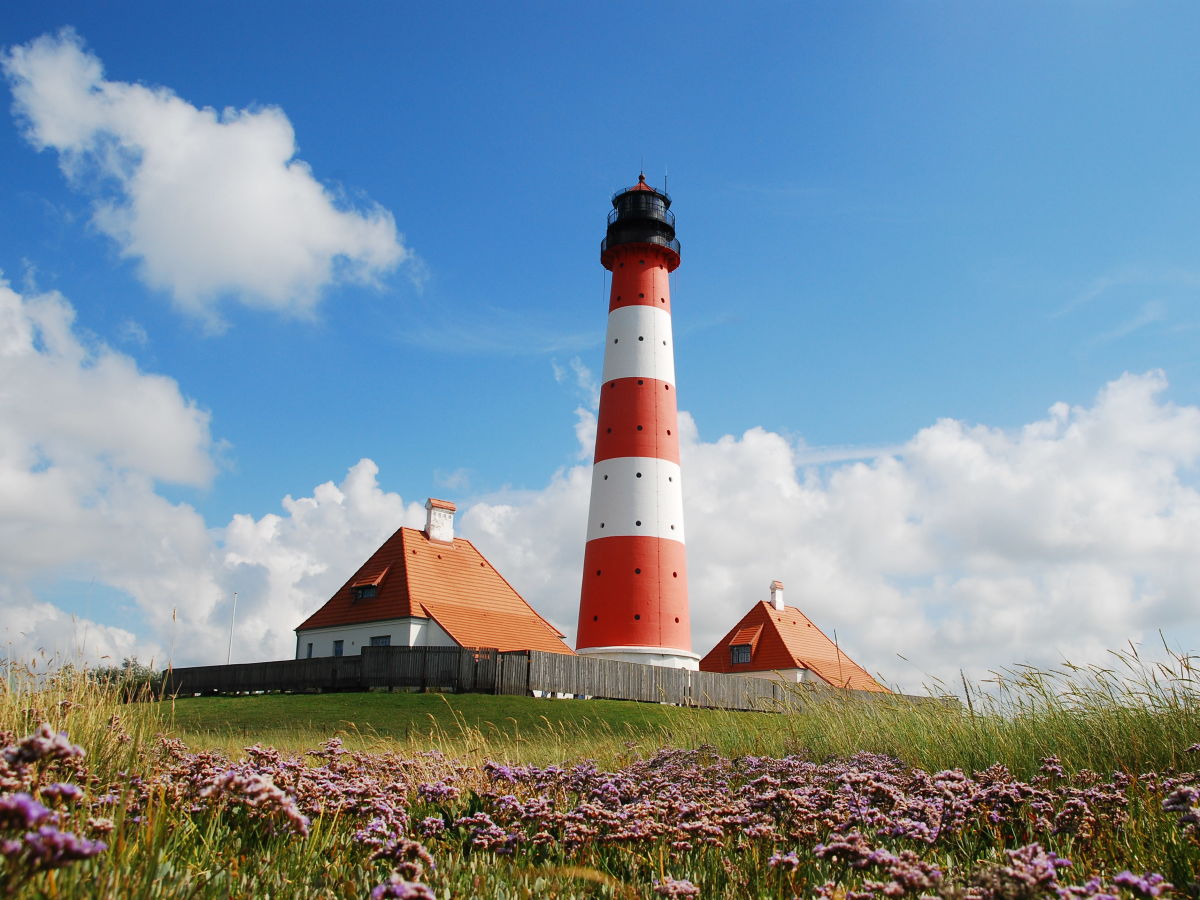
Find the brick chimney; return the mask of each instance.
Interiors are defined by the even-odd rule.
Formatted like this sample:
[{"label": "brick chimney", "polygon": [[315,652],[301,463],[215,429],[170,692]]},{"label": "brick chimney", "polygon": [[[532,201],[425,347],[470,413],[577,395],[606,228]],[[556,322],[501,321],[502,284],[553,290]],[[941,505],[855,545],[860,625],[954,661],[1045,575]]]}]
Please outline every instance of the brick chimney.
[{"label": "brick chimney", "polygon": [[448,501],[433,498],[429,498],[425,506],[427,514],[425,533],[430,540],[448,543],[452,543],[454,539],[454,515],[456,511],[456,505]]},{"label": "brick chimney", "polygon": [[783,592],[784,584],[780,581],[776,580],[771,582],[770,587],[770,601],[773,608],[778,611],[784,610]]}]

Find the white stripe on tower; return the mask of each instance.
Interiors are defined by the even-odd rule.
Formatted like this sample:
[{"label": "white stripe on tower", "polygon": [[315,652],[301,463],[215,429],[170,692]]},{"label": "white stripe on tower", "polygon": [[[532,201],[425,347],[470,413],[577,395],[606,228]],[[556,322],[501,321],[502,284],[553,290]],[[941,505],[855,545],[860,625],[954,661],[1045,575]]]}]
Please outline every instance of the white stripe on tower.
[{"label": "white stripe on tower", "polygon": [[674,385],[675,379],[671,322],[671,316],[668,310],[639,305],[613,309],[609,316],[602,381],[607,382],[626,377],[649,377]]},{"label": "white stripe on tower", "polygon": [[676,463],[651,457],[621,457],[598,461],[594,465],[587,535],[588,541],[606,537],[633,536],[661,538],[684,543],[682,499],[680,487],[680,466]]}]

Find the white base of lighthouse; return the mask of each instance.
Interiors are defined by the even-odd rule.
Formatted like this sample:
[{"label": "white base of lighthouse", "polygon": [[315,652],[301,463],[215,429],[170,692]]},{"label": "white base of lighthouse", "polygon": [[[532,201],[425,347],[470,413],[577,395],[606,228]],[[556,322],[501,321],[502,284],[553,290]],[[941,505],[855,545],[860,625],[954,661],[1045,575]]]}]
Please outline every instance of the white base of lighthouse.
[{"label": "white base of lighthouse", "polygon": [[700,656],[687,650],[657,647],[623,646],[608,646],[603,647],[577,648],[576,654],[626,662],[698,671]]}]

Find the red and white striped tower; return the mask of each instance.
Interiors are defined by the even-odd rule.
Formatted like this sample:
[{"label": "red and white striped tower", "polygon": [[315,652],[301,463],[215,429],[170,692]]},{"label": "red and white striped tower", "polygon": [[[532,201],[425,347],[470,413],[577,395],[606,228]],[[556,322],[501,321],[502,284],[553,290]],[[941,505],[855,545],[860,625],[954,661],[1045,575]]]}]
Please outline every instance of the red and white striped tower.
[{"label": "red and white striped tower", "polygon": [[615,194],[600,262],[613,273],[577,637],[577,653],[679,668],[697,669],[699,657],[691,651],[670,304],[669,275],[681,262],[669,196],[646,185],[643,173],[636,184]]}]

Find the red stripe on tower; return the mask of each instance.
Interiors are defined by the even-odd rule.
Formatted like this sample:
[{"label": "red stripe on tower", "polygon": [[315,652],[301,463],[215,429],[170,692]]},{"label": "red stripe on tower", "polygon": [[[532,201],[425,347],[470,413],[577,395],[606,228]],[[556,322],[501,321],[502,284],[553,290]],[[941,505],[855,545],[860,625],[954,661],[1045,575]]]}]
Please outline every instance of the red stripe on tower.
[{"label": "red stripe on tower", "polygon": [[577,653],[696,670],[699,657],[691,651],[670,304],[669,275],[681,262],[669,196],[648,186],[642,174],[637,185],[614,194],[606,237],[601,246],[601,263],[613,272],[577,636]]}]

